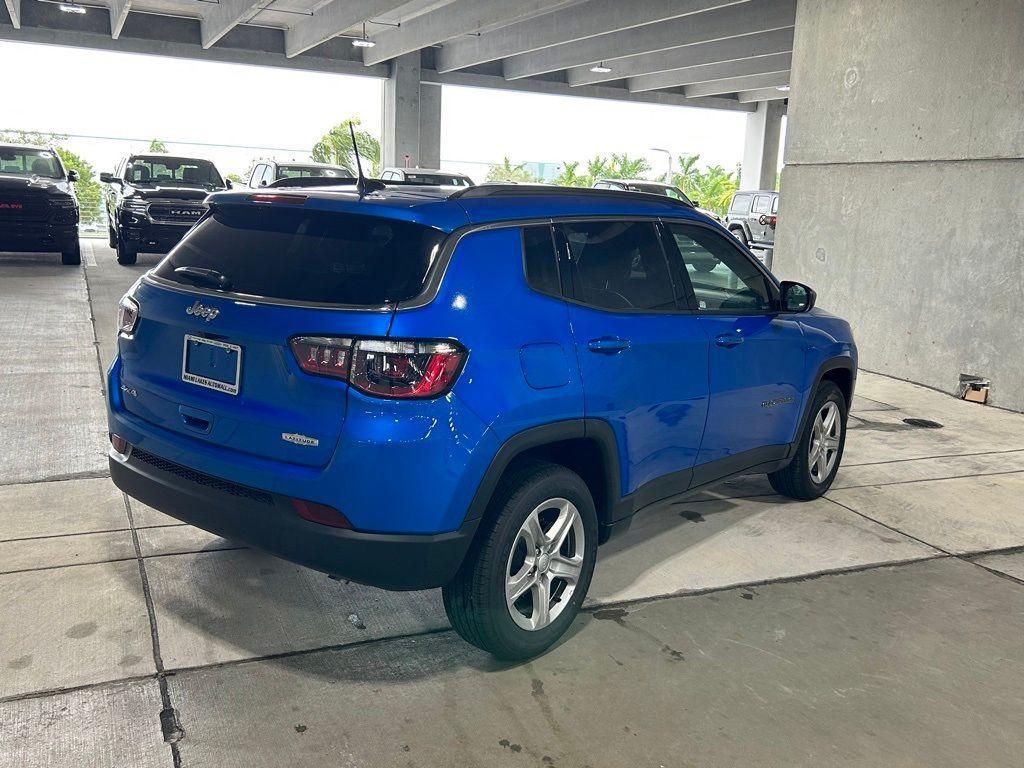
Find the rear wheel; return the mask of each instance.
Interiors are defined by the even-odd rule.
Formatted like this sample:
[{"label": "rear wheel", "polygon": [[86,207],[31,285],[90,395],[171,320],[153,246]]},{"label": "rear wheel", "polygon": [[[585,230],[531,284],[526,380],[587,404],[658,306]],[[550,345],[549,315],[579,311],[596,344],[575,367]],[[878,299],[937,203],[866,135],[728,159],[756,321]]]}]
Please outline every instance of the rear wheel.
[{"label": "rear wheel", "polygon": [[810,500],[819,497],[829,489],[839,468],[845,444],[847,417],[847,403],[841,390],[833,382],[827,381],[820,384],[815,395],[808,421],[804,428],[796,455],[787,467],[768,475],[770,484],[779,494],[802,500]]},{"label": "rear wheel", "polygon": [[744,245],[749,247],[749,243],[746,237],[744,230],[740,227],[735,228],[730,230],[730,231],[734,236],[738,240]]},{"label": "rear wheel", "polygon": [[464,639],[502,659],[522,659],[538,655],[556,642],[574,620],[586,595],[593,571],[597,544],[597,518],[592,497],[582,478],[562,466],[538,462],[523,466],[507,475],[496,490],[484,525],[454,580],[443,588],[444,607],[453,626]]},{"label": "rear wheel", "polygon": [[76,241],[72,249],[61,252],[62,265],[79,265],[81,262],[81,255],[80,244]]},{"label": "rear wheel", "polygon": [[116,247],[117,262],[122,265],[134,265],[137,261],[138,252],[137,251],[127,246],[118,240]]}]

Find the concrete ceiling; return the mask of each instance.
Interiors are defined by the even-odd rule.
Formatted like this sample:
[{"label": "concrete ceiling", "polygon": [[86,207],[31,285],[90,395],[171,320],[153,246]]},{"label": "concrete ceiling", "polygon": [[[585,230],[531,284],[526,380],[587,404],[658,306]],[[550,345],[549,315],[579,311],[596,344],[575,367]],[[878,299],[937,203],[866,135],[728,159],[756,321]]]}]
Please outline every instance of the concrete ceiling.
[{"label": "concrete ceiling", "polygon": [[[80,0],[86,14],[62,13],[56,0],[4,0],[0,7],[0,39],[16,40],[385,77],[394,58],[420,51],[425,81],[749,111],[755,101],[787,98],[796,0],[450,0]],[[351,40],[363,36],[364,28],[374,47],[356,48]]]}]

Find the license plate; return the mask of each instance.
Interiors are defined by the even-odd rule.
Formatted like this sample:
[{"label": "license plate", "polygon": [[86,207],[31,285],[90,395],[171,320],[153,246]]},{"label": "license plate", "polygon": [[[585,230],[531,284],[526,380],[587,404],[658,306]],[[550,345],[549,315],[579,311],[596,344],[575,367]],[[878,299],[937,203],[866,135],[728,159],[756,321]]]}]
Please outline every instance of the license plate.
[{"label": "license plate", "polygon": [[191,383],[228,394],[237,395],[239,391],[239,386],[242,350],[240,346],[216,340],[185,334],[184,341],[182,363],[182,380]]}]

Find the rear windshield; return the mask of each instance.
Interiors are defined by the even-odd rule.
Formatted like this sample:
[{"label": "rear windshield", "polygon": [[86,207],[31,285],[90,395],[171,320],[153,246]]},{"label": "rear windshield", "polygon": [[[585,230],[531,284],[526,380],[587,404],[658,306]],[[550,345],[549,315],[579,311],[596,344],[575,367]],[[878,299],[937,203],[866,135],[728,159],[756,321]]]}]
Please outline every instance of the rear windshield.
[{"label": "rear windshield", "polygon": [[0,173],[20,175],[33,175],[46,178],[59,179],[64,179],[63,170],[55,154],[49,150],[24,149],[20,148],[0,147]]},{"label": "rear windshield", "polygon": [[[157,276],[186,285],[282,300],[366,306],[376,306],[409,299],[421,292],[429,266],[438,254],[446,233],[422,225],[359,215],[241,206],[216,211],[199,222],[154,271]],[[212,276],[197,275],[198,270],[215,270]],[[180,267],[200,268],[191,272]]]}]

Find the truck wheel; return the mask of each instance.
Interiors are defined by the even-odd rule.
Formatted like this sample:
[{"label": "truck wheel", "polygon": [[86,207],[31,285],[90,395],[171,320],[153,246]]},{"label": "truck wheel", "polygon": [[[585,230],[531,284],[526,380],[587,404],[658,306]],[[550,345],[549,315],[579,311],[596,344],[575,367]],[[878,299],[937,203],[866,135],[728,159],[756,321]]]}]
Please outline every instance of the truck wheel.
[{"label": "truck wheel", "polygon": [[592,497],[582,478],[562,466],[532,461],[507,474],[497,487],[481,529],[455,578],[443,588],[443,602],[451,624],[463,639],[497,657],[510,660],[530,658],[546,650],[566,631],[578,612],[589,588],[597,550],[597,517]]},{"label": "truck wheel", "polygon": [[108,244],[111,249],[115,249],[117,246],[117,237],[115,231],[112,227],[108,226]]},{"label": "truck wheel", "polygon": [[730,231],[742,244],[749,247],[749,243],[747,239],[743,229],[738,227],[731,230]]},{"label": "truck wheel", "polygon": [[137,252],[129,247],[124,245],[119,239],[116,246],[117,262],[122,265],[134,265],[137,261]]},{"label": "truck wheel", "polygon": [[820,384],[815,394],[808,421],[803,430],[796,454],[788,466],[778,471],[768,474],[769,482],[776,492],[794,499],[807,500],[818,498],[828,490],[832,484],[840,465],[845,444],[847,417],[847,403],[840,389],[833,382],[825,381]]},{"label": "truck wheel", "polygon": [[61,252],[62,265],[81,265],[81,253],[80,244],[76,241],[74,247],[70,250]]}]

